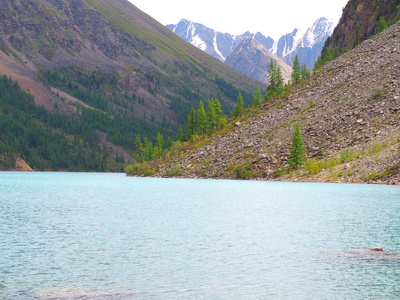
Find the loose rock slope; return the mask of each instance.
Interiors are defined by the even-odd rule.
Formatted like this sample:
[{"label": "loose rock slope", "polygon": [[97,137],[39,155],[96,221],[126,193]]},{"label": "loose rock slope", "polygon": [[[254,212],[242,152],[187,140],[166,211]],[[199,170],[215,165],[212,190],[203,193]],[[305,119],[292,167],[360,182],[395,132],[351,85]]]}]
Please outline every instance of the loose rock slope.
[{"label": "loose rock slope", "polygon": [[[288,96],[265,103],[259,109],[247,111],[246,116],[229,124],[222,130],[202,140],[186,144],[184,149],[155,162],[157,172],[155,176],[177,176],[193,178],[243,178],[287,180],[345,182],[373,182],[393,184],[399,184],[400,150],[399,146],[400,130],[400,23],[397,23],[377,36],[365,41],[353,50],[326,64],[300,85],[294,86]],[[287,160],[289,154],[294,124],[300,122],[308,160],[304,167],[296,171],[289,171]]]}]

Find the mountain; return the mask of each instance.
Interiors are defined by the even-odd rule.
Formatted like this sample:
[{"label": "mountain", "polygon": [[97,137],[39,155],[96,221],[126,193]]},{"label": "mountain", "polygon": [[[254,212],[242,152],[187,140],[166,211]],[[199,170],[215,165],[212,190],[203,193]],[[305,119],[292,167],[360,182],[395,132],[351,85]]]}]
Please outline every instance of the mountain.
[{"label": "mountain", "polygon": [[[191,144],[181,152],[176,152],[173,157],[153,162],[153,167],[157,171],[156,176],[181,176],[195,178],[248,178],[270,180],[321,181],[338,182],[374,182],[400,185],[400,53],[397,48],[400,43],[400,22],[371,39],[366,40],[352,50],[327,63],[298,85],[293,85],[289,93],[263,103],[258,110],[250,109],[242,118],[234,120],[213,135]],[[305,146],[305,164],[298,170],[290,170],[288,161],[294,129],[297,122],[300,126]]]},{"label": "mountain", "polygon": [[381,17],[390,25],[396,22],[400,19],[400,0],[382,0],[378,1],[356,0],[351,0],[345,7],[341,18],[326,46],[332,48],[337,48],[339,53],[341,53],[353,47],[357,38],[360,42],[369,38],[374,35],[378,26],[379,20]]},{"label": "mountain", "polygon": [[267,37],[259,32],[255,34],[248,32],[238,35],[231,35],[228,33],[223,33],[217,32],[201,24],[182,19],[178,24],[167,25],[167,27],[183,39],[221,61],[225,61],[227,58],[244,39],[249,37],[253,38],[259,42],[271,52],[281,58],[284,58],[285,62],[292,66],[295,55],[298,54],[301,62],[306,64],[309,68],[313,67],[316,60],[320,53],[327,38],[331,35],[334,28],[333,21],[325,18],[319,18],[309,29],[302,31],[296,28],[292,32],[281,37],[278,41],[274,41],[271,37]]},{"label": "mountain", "polygon": [[[186,123],[186,117],[192,105],[197,106],[200,100],[219,99],[225,111],[229,113],[239,92],[249,101],[260,83],[242,75],[179,38],[169,30],[125,0],[1,0],[0,5],[0,73],[9,76],[21,86],[23,90],[33,96],[35,103],[62,118],[85,119],[81,126],[90,126],[90,131],[99,146],[112,149],[109,160],[116,160],[116,153],[128,157],[134,148],[135,135],[140,135],[154,142],[158,130],[166,138],[175,138],[178,127]],[[51,158],[46,154],[38,153],[42,164],[36,164],[35,160],[27,161],[35,169],[58,168],[48,163]],[[25,160],[29,147],[14,151]],[[33,108],[25,118],[36,118],[37,111]],[[61,133],[71,142],[68,129],[64,128]],[[52,130],[57,131],[59,127],[52,123]],[[83,141],[84,137],[80,135],[75,139]],[[47,122],[40,118],[40,123]]]},{"label": "mountain", "polygon": [[271,59],[276,60],[277,64],[281,69],[284,80],[287,81],[291,78],[292,68],[285,63],[282,59],[273,54],[259,42],[255,38],[247,37],[242,42],[228,57],[225,62],[227,65],[245,75],[255,79],[265,84],[269,83],[268,70]]},{"label": "mountain", "polygon": [[253,34],[247,32],[240,35],[231,35],[228,33],[221,33],[207,27],[199,23],[192,22],[182,18],[179,23],[166,25],[166,27],[175,33],[181,38],[217,59],[224,62],[226,59],[245,38],[250,37],[256,38],[260,42],[268,49],[272,48],[274,42],[272,38],[263,36],[261,33]]},{"label": "mountain", "polygon": [[325,18],[320,18],[309,28],[305,31],[301,31],[296,29],[291,33],[283,36],[279,39],[277,49],[277,56],[283,57],[287,64],[292,65],[296,55],[298,55],[300,62],[306,64],[307,67],[311,69],[314,65],[323,48],[325,42],[332,33],[334,29],[334,22]]}]

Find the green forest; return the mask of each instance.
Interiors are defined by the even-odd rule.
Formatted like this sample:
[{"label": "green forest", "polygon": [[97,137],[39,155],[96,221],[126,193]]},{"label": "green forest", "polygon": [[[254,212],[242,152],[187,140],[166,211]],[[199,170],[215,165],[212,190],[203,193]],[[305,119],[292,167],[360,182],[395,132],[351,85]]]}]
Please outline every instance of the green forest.
[{"label": "green forest", "polygon": [[80,107],[79,114],[74,116],[55,112],[50,112],[42,107],[35,105],[33,97],[22,90],[18,84],[6,76],[1,76],[0,81],[0,169],[12,169],[16,157],[21,157],[35,170],[95,171],[121,171],[127,161],[123,156],[113,153],[110,148],[104,146],[99,139],[99,133],[104,133],[109,141],[130,153],[134,150],[136,135],[142,135],[151,138],[155,141],[158,134],[165,135],[166,139],[171,135],[168,130],[163,130],[159,127],[137,118],[121,115]]}]

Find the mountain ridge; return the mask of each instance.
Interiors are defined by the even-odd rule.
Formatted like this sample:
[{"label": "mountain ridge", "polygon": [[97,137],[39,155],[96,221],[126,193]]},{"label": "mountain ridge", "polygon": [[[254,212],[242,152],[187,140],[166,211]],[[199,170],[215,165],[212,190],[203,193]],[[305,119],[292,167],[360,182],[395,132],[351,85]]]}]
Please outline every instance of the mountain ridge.
[{"label": "mountain ridge", "polygon": [[[232,35],[228,33],[222,33],[209,28],[201,24],[182,19],[178,24],[170,24],[165,26],[188,42],[198,47],[207,53],[224,62],[228,55],[236,49],[245,38],[250,37],[255,39],[266,47],[271,52],[281,58],[288,57],[284,60],[287,64],[292,65],[295,55],[300,52],[302,60],[309,68],[313,67],[316,60],[319,55],[326,40],[333,31],[333,21],[325,18],[320,18],[313,23],[308,29],[304,30],[294,29],[292,32],[282,36],[276,41],[269,36],[265,36],[259,32],[254,34],[247,31],[240,35]],[[295,35],[301,33],[298,37]]]}]

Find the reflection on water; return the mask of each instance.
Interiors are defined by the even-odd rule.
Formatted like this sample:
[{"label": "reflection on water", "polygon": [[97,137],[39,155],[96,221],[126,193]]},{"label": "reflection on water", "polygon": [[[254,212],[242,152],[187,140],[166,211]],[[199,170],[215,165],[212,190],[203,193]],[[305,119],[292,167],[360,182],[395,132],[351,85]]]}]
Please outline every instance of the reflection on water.
[{"label": "reflection on water", "polygon": [[[26,173],[0,172],[0,299],[13,300],[86,299],[342,299],[398,299],[400,288],[399,278],[400,226],[400,187],[383,186],[207,180],[129,178],[121,174],[57,173]],[[390,252],[370,253],[368,249],[379,245]]]}]

